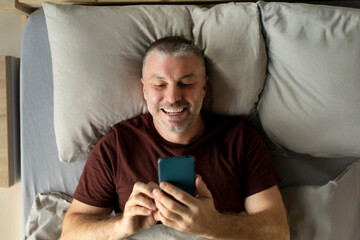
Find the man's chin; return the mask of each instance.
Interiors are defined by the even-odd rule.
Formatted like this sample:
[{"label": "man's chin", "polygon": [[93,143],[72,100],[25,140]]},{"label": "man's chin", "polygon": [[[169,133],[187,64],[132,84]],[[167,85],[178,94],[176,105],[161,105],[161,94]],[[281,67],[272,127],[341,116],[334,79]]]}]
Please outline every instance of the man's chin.
[{"label": "man's chin", "polygon": [[176,133],[180,134],[185,132],[190,128],[194,121],[191,114],[190,113],[189,109],[186,109],[181,115],[177,116],[170,116],[162,111],[163,110],[157,111],[157,115],[153,115],[154,118],[160,127],[168,132],[172,133]]},{"label": "man's chin", "polygon": [[184,132],[189,128],[183,124],[166,124],[162,122],[161,121],[160,125],[162,128],[169,132],[174,133],[179,133],[179,134]]}]

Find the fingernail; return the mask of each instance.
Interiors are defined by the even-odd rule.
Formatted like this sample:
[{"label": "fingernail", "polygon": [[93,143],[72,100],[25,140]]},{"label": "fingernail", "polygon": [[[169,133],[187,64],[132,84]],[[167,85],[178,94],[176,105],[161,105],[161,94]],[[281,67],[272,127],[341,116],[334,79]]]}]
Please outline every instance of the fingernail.
[{"label": "fingernail", "polygon": [[162,189],[166,187],[167,186],[166,182],[162,182],[161,181],[160,186]]},{"label": "fingernail", "polygon": [[159,194],[159,190],[158,189],[154,189],[152,193],[156,196]]}]

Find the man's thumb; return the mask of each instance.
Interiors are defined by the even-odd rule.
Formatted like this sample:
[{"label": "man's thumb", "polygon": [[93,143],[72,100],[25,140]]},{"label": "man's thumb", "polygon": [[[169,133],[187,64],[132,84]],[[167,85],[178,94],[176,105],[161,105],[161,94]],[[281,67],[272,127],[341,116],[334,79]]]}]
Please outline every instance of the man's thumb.
[{"label": "man's thumb", "polygon": [[203,181],[201,176],[199,175],[197,175],[195,180],[195,184],[197,191],[199,195],[199,197],[212,198],[212,195],[210,191],[207,187],[205,183]]}]

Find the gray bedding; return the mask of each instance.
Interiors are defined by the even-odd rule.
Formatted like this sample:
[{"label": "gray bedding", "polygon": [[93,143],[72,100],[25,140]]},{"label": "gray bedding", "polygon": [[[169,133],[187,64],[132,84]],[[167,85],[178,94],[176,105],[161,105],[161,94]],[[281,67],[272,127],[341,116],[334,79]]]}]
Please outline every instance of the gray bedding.
[{"label": "gray bedding", "polygon": [[53,123],[53,91],[51,59],[44,14],[41,10],[32,14],[26,23],[23,35],[21,63],[20,101],[21,121],[21,165],[23,200],[23,217],[24,223],[26,223],[28,214],[37,193],[56,191],[72,194],[76,186],[86,160],[79,161],[73,164],[67,164],[61,163],[58,159]]},{"label": "gray bedding", "polygon": [[[69,164],[61,163],[58,158],[53,125],[53,92],[52,71],[50,51],[44,15],[41,9],[30,15],[25,27],[23,34],[20,81],[21,143],[21,164],[23,191],[23,217],[25,225],[32,204],[37,194],[49,192],[62,192],[72,196],[83,168],[86,159]],[[315,158],[305,155],[300,155],[285,151],[281,151],[275,147],[271,147],[271,151],[273,162],[283,180],[281,187],[304,185],[321,185],[336,177],[350,164],[356,160],[355,158],[337,159]]]}]

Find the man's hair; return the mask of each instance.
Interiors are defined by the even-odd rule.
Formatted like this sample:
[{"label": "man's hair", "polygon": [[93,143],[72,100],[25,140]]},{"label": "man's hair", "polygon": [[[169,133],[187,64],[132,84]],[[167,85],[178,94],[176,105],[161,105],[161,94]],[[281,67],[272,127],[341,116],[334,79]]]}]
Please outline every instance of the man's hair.
[{"label": "man's hair", "polygon": [[182,37],[176,36],[169,36],[160,39],[154,42],[146,49],[143,60],[142,74],[144,79],[144,69],[149,56],[154,51],[167,55],[178,57],[188,56],[192,53],[199,57],[201,63],[203,68],[204,78],[206,75],[206,69],[204,56],[202,51],[199,47],[189,40]]}]

